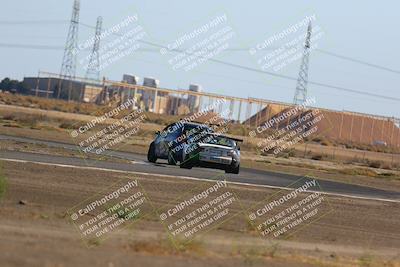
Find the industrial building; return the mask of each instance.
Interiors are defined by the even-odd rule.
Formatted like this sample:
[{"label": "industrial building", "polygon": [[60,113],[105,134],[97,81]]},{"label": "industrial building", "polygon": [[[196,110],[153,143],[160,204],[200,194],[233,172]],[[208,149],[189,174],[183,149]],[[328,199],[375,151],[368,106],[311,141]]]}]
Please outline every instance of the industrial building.
[{"label": "industrial building", "polygon": [[24,85],[29,89],[31,95],[39,96],[40,97],[53,98],[76,101],[83,102],[97,102],[101,93],[103,89],[99,84],[77,80],[70,80],[54,77],[48,76],[50,77],[25,77],[23,81]]},{"label": "industrial building", "polygon": [[[160,81],[152,77],[145,77],[143,80],[143,87],[147,88],[138,88],[137,90],[130,88],[126,88],[117,94],[121,95],[121,99],[125,100],[131,98],[135,98],[138,104],[138,108],[159,114],[178,115],[183,115],[199,111],[200,107],[200,96],[190,95],[185,97],[181,95],[176,95],[156,90],[145,90],[150,88],[159,89]],[[140,78],[137,76],[125,74],[123,76],[122,82],[131,85],[139,85]],[[189,87],[189,91],[194,92],[201,92],[201,85],[190,84]],[[109,87],[108,93],[111,91],[115,92],[120,90],[120,88]]]}]

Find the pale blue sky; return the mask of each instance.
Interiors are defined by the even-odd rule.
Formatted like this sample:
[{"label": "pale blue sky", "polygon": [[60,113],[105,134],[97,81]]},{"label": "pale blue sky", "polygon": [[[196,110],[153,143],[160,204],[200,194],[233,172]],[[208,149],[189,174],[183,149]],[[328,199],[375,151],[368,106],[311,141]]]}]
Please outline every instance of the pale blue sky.
[{"label": "pale blue sky", "polygon": [[[400,38],[398,32],[400,21],[398,13],[400,6],[398,1],[263,1],[204,0],[200,1],[135,1],[81,0],[81,10],[80,19],[83,23],[95,25],[97,15],[103,16],[104,27],[110,27],[128,15],[139,14],[139,24],[143,26],[147,34],[145,40],[162,44],[171,43],[185,32],[189,32],[220,14],[227,14],[228,23],[233,29],[236,35],[230,42],[231,47],[249,48],[299,21],[306,15],[316,14],[317,19],[316,23],[325,33],[318,43],[319,48],[397,70],[400,70]],[[191,71],[174,71],[168,63],[169,58],[153,52],[140,51],[117,62],[104,70],[102,74],[111,79],[120,80],[123,73],[135,74],[140,77],[151,76],[160,79],[162,87],[173,88],[187,88],[190,83],[197,83],[202,85],[205,91],[216,93],[246,97],[255,97],[287,102],[292,102],[296,82],[258,73],[209,62]],[[64,46],[68,27],[68,23],[50,24],[31,24],[15,25],[5,24],[4,21],[53,20],[70,20],[73,0],[3,0],[0,21],[0,44],[19,44]],[[393,73],[350,62],[313,51],[310,57],[309,80],[377,94],[400,98],[400,74]],[[0,78],[9,77],[20,79],[24,76],[36,76],[39,69],[59,73],[63,50],[40,50],[4,47],[0,46]],[[309,84],[309,95],[316,97],[317,102],[316,106],[400,117],[399,102],[358,95]],[[215,57],[218,59],[258,69],[257,60],[246,51],[226,51]],[[300,61],[297,61],[277,73],[297,77]],[[93,30],[81,26],[79,34],[81,42],[93,36]],[[83,69],[79,68],[78,75],[84,75]]]}]

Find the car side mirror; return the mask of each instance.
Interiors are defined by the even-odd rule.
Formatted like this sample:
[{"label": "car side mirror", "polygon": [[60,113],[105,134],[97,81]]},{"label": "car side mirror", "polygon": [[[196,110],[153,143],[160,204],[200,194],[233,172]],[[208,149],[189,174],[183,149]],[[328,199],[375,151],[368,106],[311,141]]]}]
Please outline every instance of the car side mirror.
[{"label": "car side mirror", "polygon": [[155,134],[155,135],[159,136],[157,135],[160,135],[160,131],[156,131]]},{"label": "car side mirror", "polygon": [[240,151],[240,146],[237,146],[237,150]]}]

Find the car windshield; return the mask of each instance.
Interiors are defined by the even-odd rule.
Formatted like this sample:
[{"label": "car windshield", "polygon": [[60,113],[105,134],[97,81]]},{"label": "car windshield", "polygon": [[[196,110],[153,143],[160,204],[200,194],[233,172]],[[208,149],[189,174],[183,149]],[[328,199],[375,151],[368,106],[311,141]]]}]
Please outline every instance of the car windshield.
[{"label": "car windshield", "polygon": [[201,139],[209,133],[213,132],[212,131],[209,127],[201,125],[194,125],[186,124],[184,130],[184,134],[189,140],[194,141],[200,139]]},{"label": "car windshield", "polygon": [[204,131],[205,132],[212,132],[212,129],[205,125],[187,124],[186,124],[184,128],[184,131],[187,132],[192,132],[193,134],[197,134]]},{"label": "car windshield", "polygon": [[226,137],[215,135],[208,135],[202,140],[204,143],[220,145],[234,148],[235,146],[236,148],[236,142],[233,140]]}]

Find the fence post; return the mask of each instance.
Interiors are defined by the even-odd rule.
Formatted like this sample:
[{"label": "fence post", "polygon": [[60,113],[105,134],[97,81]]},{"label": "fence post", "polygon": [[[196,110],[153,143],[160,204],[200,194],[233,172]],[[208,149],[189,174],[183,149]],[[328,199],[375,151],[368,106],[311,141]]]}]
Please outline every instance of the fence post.
[{"label": "fence post", "polygon": [[266,121],[269,121],[270,118],[271,108],[270,104],[267,104],[266,107]]},{"label": "fence post", "polygon": [[339,141],[341,139],[343,124],[344,118],[344,114],[342,111],[341,116],[341,122],[339,132]]},{"label": "fence post", "polygon": [[248,121],[248,126],[251,127],[251,112],[252,104],[250,100],[247,102],[246,113],[246,118]]},{"label": "fence post", "polygon": [[393,144],[393,138],[394,132],[395,122],[393,117],[392,126],[392,130],[390,140],[390,146],[393,146],[391,147],[395,146]]},{"label": "fence post", "polygon": [[362,143],[363,130],[364,126],[364,115],[362,118],[361,128],[360,135],[360,143]]},{"label": "fence post", "polygon": [[261,103],[258,103],[256,113],[256,121],[255,126],[256,128],[259,124],[260,116],[261,116],[260,111],[260,107]]},{"label": "fence post", "polygon": [[350,142],[353,142],[353,137],[352,139],[353,131],[354,119],[354,115],[350,115],[352,116],[351,124],[350,133]]},{"label": "fence post", "polygon": [[373,118],[372,125],[371,133],[370,138],[371,139],[370,144],[373,144],[373,140],[374,130],[375,118]]},{"label": "fence post", "polygon": [[49,96],[49,91],[50,87],[51,77],[49,77],[48,80],[48,84],[47,88],[46,97],[47,99]]},{"label": "fence post", "polygon": [[135,102],[137,106],[137,108],[141,109],[140,108],[140,100],[138,99],[137,92],[138,88],[137,90],[137,86],[135,86],[134,91],[134,96]]},{"label": "fence post", "polygon": [[71,77],[69,81],[70,81],[69,86],[70,84],[69,88],[68,93],[68,101],[72,100],[71,99],[72,85],[72,80]]},{"label": "fence post", "polygon": [[240,99],[239,103],[238,118],[239,119],[237,119],[240,124],[240,118],[242,105],[242,101]]},{"label": "fence post", "polygon": [[61,89],[61,76],[59,76],[58,81],[59,81],[58,84],[58,88],[57,99],[60,99]]},{"label": "fence post", "polygon": [[102,95],[103,95],[101,100],[100,102],[101,104],[106,102],[107,91],[106,93],[106,91],[107,89],[105,85],[105,77],[103,77],[102,82],[102,86],[103,90]]},{"label": "fence post", "polygon": [[157,113],[157,104],[158,90],[156,89],[154,93],[154,97],[153,110],[154,113]]},{"label": "fence post", "polygon": [[40,78],[40,71],[38,74],[36,86],[35,93],[36,98],[38,95],[39,86]]}]

